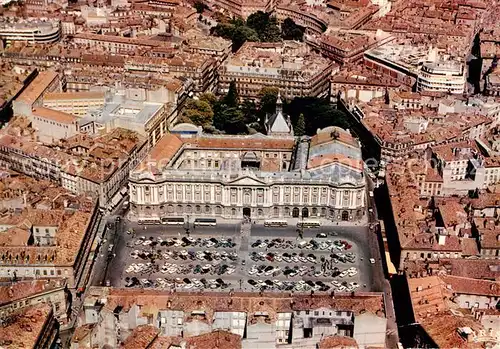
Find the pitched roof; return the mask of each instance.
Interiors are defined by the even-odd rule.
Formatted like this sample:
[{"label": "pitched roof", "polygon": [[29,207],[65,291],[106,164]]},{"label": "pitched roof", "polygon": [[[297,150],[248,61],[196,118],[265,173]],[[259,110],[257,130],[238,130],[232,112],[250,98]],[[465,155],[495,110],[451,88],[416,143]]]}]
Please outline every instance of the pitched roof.
[{"label": "pitched roof", "polygon": [[129,335],[121,346],[122,349],[144,349],[149,348],[152,342],[157,338],[159,333],[159,329],[151,325],[140,325],[134,329],[132,333]]},{"label": "pitched roof", "polygon": [[11,285],[5,286],[0,286],[0,305],[6,304],[12,302],[29,297],[45,292],[48,292],[56,289],[65,287],[66,283],[63,279],[55,279],[53,280],[40,280],[22,281],[16,282]]},{"label": "pitched roof", "polygon": [[41,118],[51,120],[60,123],[68,124],[72,124],[76,122],[78,118],[70,114],[52,109],[41,107],[37,107],[33,109],[32,114]]},{"label": "pitched roof", "polygon": [[279,110],[271,116],[268,122],[269,128],[269,133],[289,133],[291,132],[291,128],[281,110]]},{"label": "pitched roof", "polygon": [[52,307],[48,304],[44,303],[29,307],[8,315],[8,319],[5,319],[4,326],[0,326],[0,347],[5,349],[36,348],[38,338],[42,333],[45,323],[47,322],[52,311]]},{"label": "pitched roof", "polygon": [[44,97],[44,101],[61,100],[65,100],[86,99],[103,99],[104,101],[105,94],[104,92],[90,91],[82,91],[80,92],[61,92],[47,93]]},{"label": "pitched roof", "polygon": [[482,327],[480,324],[469,318],[465,317],[456,316],[448,312],[444,312],[429,316],[421,320],[420,322],[422,326],[428,334],[438,346],[440,348],[465,348],[470,349],[479,348],[483,348],[483,343],[479,342],[474,342],[468,341],[461,336],[458,331],[459,328],[469,327],[477,333]]},{"label": "pitched roof", "polygon": [[[365,311],[384,316],[385,310],[382,294],[372,293],[353,296],[341,295],[336,295],[334,299],[328,296],[320,295],[309,296],[295,295],[291,297],[287,294],[268,294],[260,295],[256,293],[236,293],[230,298],[227,294],[215,293],[194,294],[178,292],[174,294],[153,290],[113,289],[94,288],[97,298],[107,297],[107,306],[110,310],[120,306],[128,310],[133,304],[142,305],[146,304],[152,309],[174,309],[189,312],[196,310],[203,309],[210,319],[214,311],[240,311],[252,313],[264,310],[268,312],[270,317],[277,316],[277,312],[289,312],[297,310],[306,310],[324,307],[352,312],[358,314]],[[108,294],[103,296],[103,292]],[[95,293],[91,290],[90,294]]]},{"label": "pitched roof", "polygon": [[500,297],[500,282],[496,281],[483,280],[477,279],[472,279],[467,277],[449,276],[441,276],[441,278],[446,284],[451,286],[453,292],[462,294],[477,295],[491,296],[496,297]]},{"label": "pitched roof", "polygon": [[489,279],[493,280],[495,279],[500,280],[500,268],[497,261],[493,259],[484,260],[478,259],[477,260],[471,259],[443,259],[439,262],[444,268],[448,270],[449,275],[456,276],[473,278],[478,279]]},{"label": "pitched roof", "polygon": [[171,134],[166,134],[159,140],[151,150],[149,154],[138,166],[135,171],[148,171],[157,172],[162,170],[172,159],[182,146],[183,142],[177,135]]},{"label": "pitched roof", "polygon": [[44,71],[39,73],[22,93],[18,96],[16,100],[22,101],[28,103],[34,103],[43,93],[47,88],[58,76],[57,72],[51,71]]}]

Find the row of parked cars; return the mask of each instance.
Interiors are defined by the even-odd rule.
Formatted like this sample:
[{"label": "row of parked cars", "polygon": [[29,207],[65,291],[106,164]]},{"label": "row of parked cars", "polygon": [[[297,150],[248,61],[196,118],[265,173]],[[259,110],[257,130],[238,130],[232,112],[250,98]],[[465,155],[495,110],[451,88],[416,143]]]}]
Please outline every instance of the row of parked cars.
[{"label": "row of parked cars", "polygon": [[156,272],[156,267],[150,262],[147,263],[134,263],[128,266],[125,270],[126,273],[144,274]]},{"label": "row of parked cars", "polygon": [[297,281],[264,280],[247,280],[248,284],[254,289],[263,291],[267,290],[286,291],[309,292],[307,291],[324,292],[332,291],[339,292],[352,292],[356,290],[361,286],[355,282],[348,283],[347,281],[341,282],[333,281],[330,285],[322,281],[303,280]]},{"label": "row of parked cars", "polygon": [[[166,260],[182,260],[186,261],[189,260],[193,261],[196,260],[212,262],[213,261],[227,261],[225,260],[235,261],[239,258],[236,252],[218,251],[195,251],[181,250],[179,251],[167,251],[157,254],[158,258]],[[131,257],[135,259],[148,259],[152,258],[155,254],[153,252],[141,250],[135,250],[130,253]]]},{"label": "row of parked cars", "polygon": [[330,277],[337,278],[352,277],[358,274],[357,268],[353,267],[343,270],[341,270],[337,267],[330,269],[322,267],[310,266],[293,266],[295,267],[286,266],[282,268],[278,266],[264,265],[254,265],[248,270],[248,274],[252,276],[271,276],[276,277],[282,275],[289,277],[294,277],[298,276],[302,277],[306,276],[313,277]]},{"label": "row of parked cars", "polygon": [[163,264],[161,267],[150,262],[146,263],[133,263],[125,269],[125,273],[140,274],[149,274],[159,272],[166,274],[198,274],[225,275],[223,274],[232,275],[236,270],[236,266],[224,264],[216,265],[207,264],[205,265],[187,265],[168,263]]},{"label": "row of parked cars", "polygon": [[308,249],[312,250],[333,251],[340,251],[349,250],[353,246],[344,240],[329,240],[317,239],[294,241],[296,240],[289,240],[278,238],[274,239],[267,239],[263,240],[259,239],[252,243],[250,247],[257,249]]},{"label": "row of parked cars", "polygon": [[209,289],[213,290],[222,289],[226,289],[230,287],[231,283],[226,282],[220,278],[216,279],[205,279],[203,278],[199,280],[195,278],[178,278],[174,279],[160,278],[153,280],[142,278],[141,280],[135,277],[127,278],[125,280],[125,287],[157,288],[167,288],[171,289],[175,288],[188,290],[192,289]]},{"label": "row of parked cars", "polygon": [[175,237],[171,238],[167,238],[157,237],[159,238],[150,237],[149,239],[144,236],[141,236],[135,240],[133,244],[137,246],[139,245],[146,246],[154,247],[158,246],[167,247],[180,248],[184,247],[217,248],[234,248],[237,244],[230,238],[201,238],[185,237],[179,238]]},{"label": "row of parked cars", "polygon": [[[319,260],[315,254],[311,253],[308,254],[303,252],[297,253],[290,253],[270,252],[266,253],[261,251],[259,252],[254,251],[249,254],[251,260],[256,262],[261,261],[277,262],[294,263],[323,263],[328,259],[324,256],[320,256]],[[354,263],[356,256],[355,254],[350,252],[344,253],[339,252],[337,253],[331,253],[330,258],[335,264],[340,262],[345,263],[347,262]]]}]

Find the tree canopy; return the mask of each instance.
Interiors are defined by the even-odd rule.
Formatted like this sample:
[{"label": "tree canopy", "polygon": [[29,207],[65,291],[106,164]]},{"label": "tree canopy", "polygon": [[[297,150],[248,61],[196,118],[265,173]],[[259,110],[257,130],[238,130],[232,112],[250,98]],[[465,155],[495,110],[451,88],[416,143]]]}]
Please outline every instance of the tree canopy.
[{"label": "tree canopy", "polygon": [[194,8],[196,9],[197,13],[202,14],[203,12],[207,7],[202,1],[196,1],[194,4]]},{"label": "tree canopy", "polygon": [[[203,93],[196,99],[188,99],[182,112],[180,120],[202,126],[206,132],[223,132],[229,134],[245,134],[259,132],[264,132],[263,123],[267,114],[275,113],[278,91],[277,87],[263,87],[259,93],[260,102],[247,99],[241,101],[234,80],[229,85],[227,93],[219,98],[211,93]],[[335,108],[328,99],[309,97],[297,97],[290,101],[283,100],[283,111],[290,116],[296,136],[309,135],[314,135],[318,128],[323,128],[329,126],[338,126],[345,129],[350,127],[350,120],[347,115]]]},{"label": "tree canopy", "polygon": [[264,87],[259,91],[260,105],[260,110],[265,113],[275,113],[278,92],[278,88],[274,87]]},{"label": "tree canopy", "polygon": [[338,110],[326,99],[311,97],[296,97],[286,107],[286,112],[290,115],[293,125],[297,128],[300,113],[304,115],[305,127],[305,134],[310,135],[314,135],[318,128],[323,128],[329,126],[338,126],[345,129],[350,127],[349,120],[346,114],[339,110]]},{"label": "tree canopy", "polygon": [[212,122],[214,114],[211,104],[206,101],[198,99],[188,99],[185,107],[183,110],[181,120],[186,122],[190,122],[189,121],[198,126],[210,125]]},{"label": "tree canopy", "polygon": [[235,53],[246,41],[263,42],[277,42],[283,39],[288,40],[303,40],[304,28],[295,24],[295,22],[289,18],[285,19],[280,28],[275,17],[273,17],[268,13],[259,11],[250,15],[245,22],[240,17],[226,22],[221,22],[211,29],[211,34],[223,37],[232,41],[232,48]]},{"label": "tree canopy", "polygon": [[222,100],[222,103],[229,107],[237,107],[239,104],[239,97],[235,81],[231,81],[229,85],[228,91],[227,93]]},{"label": "tree canopy", "polygon": [[302,27],[297,25],[292,19],[288,18],[286,18],[283,22],[281,26],[282,34],[283,39],[288,40],[293,40],[302,41],[305,29],[305,28]]},{"label": "tree canopy", "polygon": [[306,128],[305,122],[305,118],[303,113],[302,112],[299,116],[294,129],[294,135],[299,137],[305,135],[305,126]]},{"label": "tree canopy", "polygon": [[281,40],[281,32],[277,24],[276,18],[270,16],[270,13],[266,13],[259,10],[258,12],[251,14],[246,21],[246,25],[256,31],[261,42],[276,42]]}]

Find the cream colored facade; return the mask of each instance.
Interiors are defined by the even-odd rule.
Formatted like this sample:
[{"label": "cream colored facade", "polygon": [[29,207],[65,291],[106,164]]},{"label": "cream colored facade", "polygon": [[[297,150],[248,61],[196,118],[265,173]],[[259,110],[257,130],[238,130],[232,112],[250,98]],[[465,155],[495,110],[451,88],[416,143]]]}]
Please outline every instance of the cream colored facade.
[{"label": "cream colored facade", "polygon": [[222,94],[227,93],[230,84],[233,80],[241,98],[258,98],[263,87],[274,87],[280,90],[281,95],[289,99],[296,97],[321,97],[329,95],[331,73],[338,71],[338,66],[330,60],[310,52],[306,44],[289,41],[282,43],[245,43],[235,55],[227,60],[219,69],[219,77],[218,92]]},{"label": "cream colored facade", "polygon": [[102,92],[74,92],[72,93],[49,93],[44,96],[43,101],[43,106],[52,109],[78,116],[83,116],[87,114],[89,110],[98,109],[103,108],[105,101],[105,94]]},{"label": "cream colored facade", "polygon": [[74,193],[92,192],[98,194],[100,206],[105,206],[122,187],[126,185],[129,171],[134,168],[145,155],[148,150],[148,143],[144,140],[139,140],[136,146],[126,158],[113,159],[112,163],[105,164],[89,163],[87,159],[82,156],[47,151],[48,148],[27,141],[23,145],[29,145],[29,149],[20,149],[18,145],[10,145],[4,144],[0,145],[0,166],[34,177],[51,181]]},{"label": "cream colored facade", "polygon": [[209,4],[216,7],[224,10],[228,12],[230,16],[235,17],[240,17],[246,20],[250,14],[260,11],[267,12],[272,11],[274,0],[214,0],[208,0]]},{"label": "cream colored facade", "polygon": [[[129,173],[145,155],[148,149],[147,143],[142,143],[135,152],[132,153],[129,158],[125,161],[118,162],[116,168],[113,168],[111,175],[104,180],[100,181],[95,181],[78,174],[79,173],[71,173],[67,171],[62,171],[60,175],[61,185],[63,188],[75,193],[93,192],[97,194],[100,202],[102,206],[111,201],[113,197],[120,189],[126,185]],[[106,168],[102,168],[100,171],[106,172]]]},{"label": "cream colored facade", "polygon": [[[348,132],[334,127],[329,127],[307,141],[296,142],[293,137],[275,137],[259,135],[247,136],[212,136],[204,135],[183,138],[172,135],[160,141],[152,151],[152,155],[168,148],[170,153],[159,158],[148,158],[130,174],[129,185],[131,208],[130,219],[174,217],[193,215],[204,217],[217,216],[228,218],[241,218],[245,216],[260,218],[274,217],[295,218],[319,217],[335,220],[358,220],[364,218],[366,205],[365,190],[365,181],[359,145]],[[335,131],[341,138],[336,139]]]},{"label": "cream colored facade", "polygon": [[465,69],[462,63],[454,62],[446,62],[444,63],[425,63],[422,67],[418,74],[417,81],[417,91],[422,91],[445,92],[455,94],[462,94],[466,89],[466,82]]},{"label": "cream colored facade", "polygon": [[130,197],[132,204],[132,214],[139,218],[195,215],[204,217],[215,216],[221,216],[227,218],[242,218],[244,214],[259,218],[276,217],[290,218],[295,217],[322,217],[334,220],[354,220],[363,218],[365,203],[365,185],[347,186],[331,181],[292,180],[288,181],[279,178],[263,180],[242,172],[232,177],[215,177],[190,175],[179,173],[178,177],[173,177],[170,173],[166,174],[162,182],[149,185],[146,177],[130,176]]},{"label": "cream colored facade", "polygon": [[290,18],[297,24],[301,26],[305,27],[307,34],[320,34],[324,32],[327,28],[329,23],[327,18],[321,18],[317,16],[317,14],[310,11],[307,11],[302,8],[298,6],[286,6],[289,4],[282,4],[277,6],[274,13],[276,18],[279,22],[283,22],[286,18]]}]

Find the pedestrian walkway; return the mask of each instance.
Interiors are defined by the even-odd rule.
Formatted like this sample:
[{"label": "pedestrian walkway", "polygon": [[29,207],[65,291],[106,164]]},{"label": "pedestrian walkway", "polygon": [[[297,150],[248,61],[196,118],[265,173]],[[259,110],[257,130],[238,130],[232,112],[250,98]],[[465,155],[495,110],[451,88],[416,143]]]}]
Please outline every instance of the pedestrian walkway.
[{"label": "pedestrian walkway", "polygon": [[[249,240],[251,233],[251,223],[241,223],[241,229],[239,238],[239,246],[240,246],[238,254],[241,262],[240,268],[242,277],[244,276],[246,267],[243,264],[247,265],[249,262],[248,257],[249,259]],[[240,280],[240,290],[242,286],[242,280]]]},{"label": "pedestrian walkway", "polygon": [[[311,217],[303,219],[301,218],[289,218],[283,219],[287,221],[289,226],[295,226],[299,223],[305,221],[319,221],[321,224],[321,226],[328,227],[348,227],[363,226],[368,224],[368,216],[366,215],[359,220],[347,221],[333,221],[328,219],[316,217]],[[263,224],[266,219],[252,219],[252,223],[259,224]]]}]

